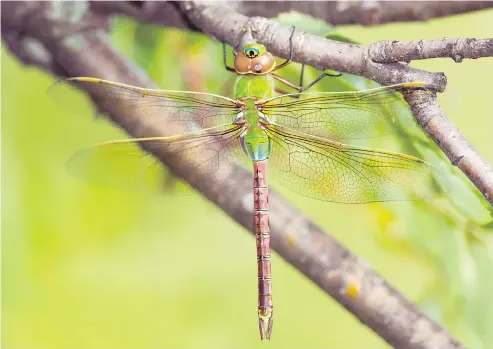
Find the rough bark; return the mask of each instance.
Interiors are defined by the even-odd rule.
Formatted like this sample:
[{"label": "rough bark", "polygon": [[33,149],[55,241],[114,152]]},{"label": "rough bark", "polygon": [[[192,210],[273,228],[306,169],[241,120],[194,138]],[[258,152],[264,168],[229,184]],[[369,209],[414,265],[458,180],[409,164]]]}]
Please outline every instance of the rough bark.
[{"label": "rough bark", "polygon": [[370,47],[369,54],[372,61],[380,63],[405,62],[409,62],[413,60],[450,57],[457,63],[461,62],[464,58],[469,59],[474,59],[493,56],[493,39],[455,38],[443,38],[435,40],[403,41],[382,41],[373,43]]}]

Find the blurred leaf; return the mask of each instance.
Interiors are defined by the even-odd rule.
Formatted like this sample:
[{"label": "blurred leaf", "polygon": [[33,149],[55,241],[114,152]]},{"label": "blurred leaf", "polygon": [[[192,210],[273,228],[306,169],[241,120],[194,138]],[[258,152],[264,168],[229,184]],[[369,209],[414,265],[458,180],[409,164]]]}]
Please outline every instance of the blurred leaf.
[{"label": "blurred leaf", "polygon": [[287,26],[294,26],[298,29],[315,35],[323,36],[332,31],[335,30],[333,26],[322,20],[305,14],[293,11],[288,12],[280,13],[278,15],[274,20],[278,22]]},{"label": "blurred leaf", "polygon": [[486,230],[493,230],[493,220],[489,222],[482,225],[482,228]]},{"label": "blurred leaf", "polygon": [[161,37],[162,29],[156,26],[149,24],[137,24],[135,32],[134,41],[135,47],[135,55],[134,59],[138,65],[142,67],[146,67],[150,66],[153,62]]},{"label": "blurred leaf", "polygon": [[340,33],[335,32],[331,32],[324,35],[325,38],[332,40],[337,41],[354,44],[359,44],[359,43],[346,36],[345,36]]}]

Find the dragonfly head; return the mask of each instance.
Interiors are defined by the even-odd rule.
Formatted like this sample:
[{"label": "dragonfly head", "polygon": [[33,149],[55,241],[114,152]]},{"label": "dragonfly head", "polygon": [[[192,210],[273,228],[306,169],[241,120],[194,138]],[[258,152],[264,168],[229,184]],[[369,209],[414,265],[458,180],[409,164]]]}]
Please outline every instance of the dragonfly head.
[{"label": "dragonfly head", "polygon": [[275,60],[272,54],[266,50],[265,46],[261,44],[246,44],[242,49],[242,50],[235,55],[235,60],[234,65],[235,69],[238,74],[250,74],[261,75],[269,73],[275,68],[276,64]]}]

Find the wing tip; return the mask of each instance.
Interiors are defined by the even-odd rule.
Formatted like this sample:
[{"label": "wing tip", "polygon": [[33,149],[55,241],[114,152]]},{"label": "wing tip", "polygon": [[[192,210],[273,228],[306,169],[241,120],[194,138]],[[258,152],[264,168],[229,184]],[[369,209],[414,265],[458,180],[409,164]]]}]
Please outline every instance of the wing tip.
[{"label": "wing tip", "polygon": [[66,79],[67,81],[71,81],[88,82],[94,82],[96,83],[101,81],[103,80],[91,77],[71,77]]}]

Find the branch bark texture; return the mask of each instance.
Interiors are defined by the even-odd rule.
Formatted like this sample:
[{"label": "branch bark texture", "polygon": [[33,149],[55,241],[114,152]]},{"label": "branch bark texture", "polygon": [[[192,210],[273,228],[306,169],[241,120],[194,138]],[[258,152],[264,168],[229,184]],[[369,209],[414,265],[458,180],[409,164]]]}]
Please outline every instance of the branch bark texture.
[{"label": "branch bark texture", "polygon": [[460,62],[465,58],[470,59],[474,59],[493,56],[493,38],[485,39],[463,38],[441,38],[443,39],[431,40],[409,41],[383,41],[377,42],[371,45],[369,51],[369,55],[372,61],[380,63],[403,62],[409,62],[413,60],[418,60],[434,58],[442,58],[447,57],[451,58],[456,62]]},{"label": "branch bark texture", "polygon": [[[372,268],[346,249],[273,190],[269,198],[271,210],[270,220],[273,248],[284,258],[394,347],[401,349],[465,348],[439,325],[434,322],[383,280]],[[148,88],[155,88],[150,79],[113,49],[102,27],[89,31],[76,32],[69,30],[71,25],[82,28],[94,25],[93,13],[88,11],[75,23],[69,23],[63,18],[54,14],[52,2],[7,2],[2,4],[3,29],[22,32],[40,41],[51,52],[52,60],[71,76],[92,76]],[[424,72],[399,63],[382,64],[373,62],[369,57],[368,47],[335,42],[311,35],[297,32],[294,38],[295,48],[295,60],[323,69],[328,68],[369,77],[384,84],[412,81],[425,81],[436,90],[443,91],[446,83],[445,76],[440,73]],[[227,181],[216,183],[203,174],[190,171],[194,168],[193,159],[185,163],[154,148],[146,149],[190,183],[251,233],[253,208],[250,204],[252,180],[250,173],[242,167],[232,165],[227,169],[231,175]],[[242,25],[251,22],[257,40],[266,44],[272,52],[282,57],[287,57],[290,29],[263,18],[248,18],[224,7],[207,6],[184,2],[179,8],[193,26],[233,45],[238,38]],[[147,118],[133,110],[123,111],[115,105],[115,110],[109,110],[112,120],[134,137],[150,137],[180,133],[177,125]],[[430,93],[418,91],[407,96],[415,112],[423,119],[423,125],[439,125],[434,120],[443,115]],[[462,142],[459,150],[451,149],[451,156],[459,165],[466,156],[474,160],[479,156],[472,150],[456,158],[455,154],[464,150]],[[92,96],[96,101],[105,98],[92,92]],[[63,35],[67,30],[74,35]],[[50,69],[49,64],[40,67]],[[485,167],[486,175],[491,174]],[[444,144],[440,138],[437,143]]]}]

